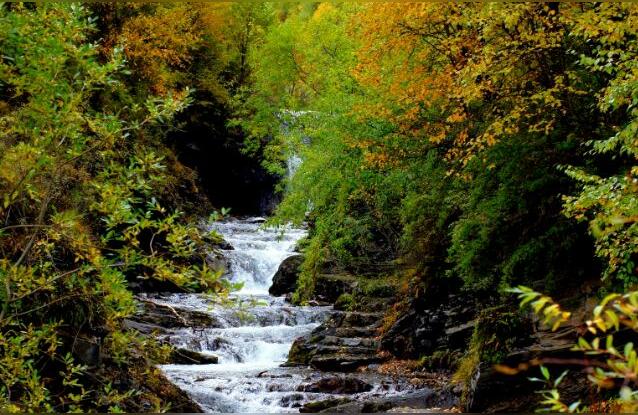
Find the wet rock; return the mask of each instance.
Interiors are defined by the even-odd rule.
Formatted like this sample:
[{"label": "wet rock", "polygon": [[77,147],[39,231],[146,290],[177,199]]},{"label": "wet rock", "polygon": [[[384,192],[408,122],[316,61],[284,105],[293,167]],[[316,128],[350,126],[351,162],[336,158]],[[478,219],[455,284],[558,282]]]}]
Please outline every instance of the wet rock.
[{"label": "wet rock", "polygon": [[173,350],[170,359],[172,363],[177,364],[217,364],[219,359],[218,356],[203,353],[182,348],[177,348]]},{"label": "wet rock", "polygon": [[158,280],[154,278],[150,278],[140,276],[132,277],[127,278],[128,289],[134,293],[184,293],[188,291],[173,282],[165,280]]},{"label": "wet rock", "polygon": [[307,403],[301,407],[299,411],[302,413],[317,413],[327,409],[332,408],[352,402],[352,400],[348,398],[336,398],[334,399],[330,399],[312,402]]},{"label": "wet rock", "polygon": [[292,374],[287,373],[279,374],[275,374],[271,373],[268,371],[262,371],[256,376],[259,378],[265,377],[273,379],[284,378],[292,378]]},{"label": "wet rock", "polygon": [[287,407],[297,407],[302,406],[298,403],[302,401],[303,401],[304,397],[302,394],[296,393],[298,394],[287,395],[281,398],[280,403],[282,406]]},{"label": "wet rock", "polygon": [[293,343],[289,352],[287,361],[285,366],[304,366],[309,364],[313,354],[314,348],[308,336],[304,336],[296,339]]},{"label": "wet rock", "polygon": [[454,396],[448,393],[439,391],[435,392],[430,389],[420,389],[401,396],[391,396],[386,398],[374,399],[367,399],[364,401],[354,401],[329,407],[324,407],[317,411],[323,413],[374,413],[390,411],[394,408],[401,408],[407,411],[425,412],[430,408],[450,408],[458,403],[458,399]]},{"label": "wet rock", "polygon": [[234,248],[228,241],[224,240],[223,240],[217,245],[219,249],[224,250],[234,250]]},{"label": "wet rock", "polygon": [[304,259],[304,256],[300,254],[296,254],[284,260],[280,265],[274,276],[272,285],[269,289],[269,293],[274,296],[281,296],[295,291],[297,286],[297,281],[301,265]]},{"label": "wet rock", "polygon": [[300,391],[318,393],[341,394],[352,394],[370,391],[372,389],[372,385],[357,378],[344,376],[331,376],[319,380],[310,384],[300,386]]},{"label": "wet rock", "polygon": [[124,319],[123,324],[124,328],[137,331],[142,334],[148,335],[155,334],[162,334],[166,332],[166,329],[158,325],[136,321],[129,319]]},{"label": "wet rock", "polygon": [[202,312],[182,309],[160,304],[141,298],[138,309],[135,315],[129,319],[128,325],[133,328],[138,327],[145,331],[156,329],[160,331],[167,329],[201,327],[219,327],[218,322],[210,315]]},{"label": "wet rock", "polygon": [[462,322],[458,324],[447,324],[445,330],[445,334],[447,341],[447,348],[454,350],[459,350],[463,349],[468,345],[468,341],[471,337],[473,332],[476,325],[476,320],[471,320],[467,322]]},{"label": "wet rock", "polygon": [[381,362],[383,359],[379,356],[375,354],[349,354],[345,352],[313,357],[310,362],[310,365],[314,368],[324,371],[353,372],[357,370],[360,367]]},{"label": "wet rock", "polygon": [[[209,268],[216,272],[220,272],[225,275],[230,271],[230,260],[221,252],[216,250],[208,253],[206,257],[206,263]],[[229,248],[232,249],[232,246]]]},{"label": "wet rock", "polygon": [[273,384],[268,384],[265,388],[267,392],[284,392],[288,391],[288,389],[287,385],[276,383],[271,383]]},{"label": "wet rock", "polygon": [[[150,390],[155,395],[162,398],[163,402],[170,402],[170,407],[169,412],[176,413],[203,413],[205,412],[200,405],[193,400],[188,394],[170,382],[163,374],[159,373],[153,376],[153,380],[145,383],[143,387]],[[126,411],[131,413],[136,412],[141,412],[141,408],[127,408]],[[145,399],[142,395],[140,405],[146,405]],[[147,402],[150,404],[156,404],[156,402]]]},{"label": "wet rock", "polygon": [[[539,396],[535,391],[539,389],[539,384],[529,381],[529,377],[541,377],[537,368],[520,372],[514,375],[502,373],[495,369],[493,365],[481,362],[471,380],[466,386],[467,390],[464,405],[469,412],[516,412],[525,411],[538,406]],[[527,363],[534,359],[562,361],[568,361],[582,357],[577,353],[571,350],[578,336],[576,328],[568,326],[557,332],[550,332],[546,330],[540,330],[536,331],[534,343],[513,349],[499,362],[504,365],[515,368]],[[571,402],[580,400],[587,404],[583,397],[592,396],[591,385],[582,371],[582,367],[560,364],[557,368],[550,363],[545,364],[552,374],[552,378],[556,378],[565,370],[569,370],[568,374],[558,387],[563,402]],[[503,399],[503,390],[507,390],[507,399]]]},{"label": "wet rock", "polygon": [[325,301],[309,300],[307,303],[308,306],[318,307],[319,306],[329,306],[332,304],[330,303]]},{"label": "wet rock", "polygon": [[417,358],[420,355],[428,355],[434,352],[440,344],[440,339],[444,337],[445,320],[443,315],[440,311],[434,310],[425,310],[419,313],[417,310],[410,310],[398,319],[384,335],[381,340],[381,344],[384,350],[387,350],[396,356],[413,358]]}]

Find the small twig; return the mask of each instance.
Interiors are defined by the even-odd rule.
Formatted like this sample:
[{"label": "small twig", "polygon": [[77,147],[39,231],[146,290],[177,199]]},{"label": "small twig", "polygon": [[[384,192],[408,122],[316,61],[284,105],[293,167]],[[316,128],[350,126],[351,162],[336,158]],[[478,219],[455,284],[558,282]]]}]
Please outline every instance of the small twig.
[{"label": "small twig", "polygon": [[51,227],[51,225],[47,225],[41,224],[40,225],[36,224],[26,224],[22,225],[13,225],[7,226],[0,228],[0,232],[7,230],[19,228],[44,228]]},{"label": "small twig", "polygon": [[149,243],[149,247],[151,252],[151,256],[155,256],[155,252],[153,248],[153,244],[155,237],[158,234],[154,232],[151,238]]}]

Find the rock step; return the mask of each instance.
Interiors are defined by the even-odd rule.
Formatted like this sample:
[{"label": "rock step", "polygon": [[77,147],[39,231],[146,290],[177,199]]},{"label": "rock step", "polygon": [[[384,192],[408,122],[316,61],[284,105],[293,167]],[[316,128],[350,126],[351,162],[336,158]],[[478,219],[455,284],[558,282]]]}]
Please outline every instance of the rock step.
[{"label": "rock step", "polygon": [[336,337],[349,338],[375,338],[377,335],[377,327],[337,327],[334,332]]},{"label": "rock step", "polygon": [[343,321],[341,325],[345,324],[357,327],[372,327],[376,328],[380,326],[383,321],[384,313],[375,313],[353,312],[346,312]]},{"label": "rock step", "polygon": [[327,345],[337,345],[349,347],[361,347],[370,348],[374,350],[378,349],[380,342],[372,338],[358,337],[332,336],[324,336],[323,343]]},{"label": "rock step", "polygon": [[356,377],[339,375],[325,377],[311,383],[307,383],[299,385],[296,390],[303,392],[323,393],[332,394],[354,394],[363,392],[367,392],[373,389],[373,385]]},{"label": "rock step", "polygon": [[317,354],[338,353],[342,353],[351,355],[372,354],[376,354],[376,348],[372,347],[357,347],[338,345],[326,345],[322,342],[323,343],[316,348]]},{"label": "rock step", "polygon": [[309,335],[296,339],[290,351],[288,358],[288,364],[295,365],[309,365],[317,369],[325,371],[350,372],[355,370],[359,367],[379,362],[383,360],[377,353],[379,342],[377,338],[377,329],[382,323],[384,314],[375,312],[350,312],[338,311],[329,319],[317,328]]},{"label": "rock step", "polygon": [[326,354],[328,355],[314,356],[310,361],[310,366],[316,369],[323,371],[351,372],[362,366],[381,362],[383,359],[375,354],[353,355],[331,354]]},{"label": "rock step", "polygon": [[331,399],[304,405],[299,412],[332,413],[379,413],[383,412],[406,413],[439,413],[456,412],[452,408],[459,405],[458,399],[454,394],[449,391],[437,391],[427,388],[407,392],[404,394],[379,398],[372,398],[347,402],[344,400]]}]

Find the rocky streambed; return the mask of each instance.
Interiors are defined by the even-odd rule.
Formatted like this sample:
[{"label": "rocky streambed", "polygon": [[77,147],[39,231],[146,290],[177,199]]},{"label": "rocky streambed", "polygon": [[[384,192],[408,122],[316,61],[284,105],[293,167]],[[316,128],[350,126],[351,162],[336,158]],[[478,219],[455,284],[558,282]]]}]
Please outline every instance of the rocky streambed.
[{"label": "rocky streambed", "polygon": [[457,403],[456,394],[451,389],[433,387],[437,382],[427,374],[403,373],[385,369],[387,357],[380,353],[377,332],[383,317],[383,308],[367,311],[345,311],[328,303],[302,307],[291,305],[284,297],[268,294],[274,275],[285,259],[295,257],[294,247],[305,231],[298,229],[275,230],[262,228],[259,217],[218,223],[214,225],[228,243],[223,252],[230,269],[229,280],[243,283],[243,287],[225,302],[200,294],[143,294],[139,296],[142,306],[137,316],[129,322],[131,327],[146,333],[152,333],[177,348],[171,364],[160,367],[166,376],[193,399],[206,412],[359,412],[435,410],[452,407]]}]

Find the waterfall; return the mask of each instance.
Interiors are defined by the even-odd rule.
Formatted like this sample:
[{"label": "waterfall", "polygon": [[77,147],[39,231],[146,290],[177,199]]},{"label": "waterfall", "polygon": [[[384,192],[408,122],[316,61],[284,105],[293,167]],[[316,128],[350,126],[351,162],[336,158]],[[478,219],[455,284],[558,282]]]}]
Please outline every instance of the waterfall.
[{"label": "waterfall", "polygon": [[164,338],[176,346],[218,355],[219,365],[164,365],[162,369],[170,380],[186,391],[205,409],[212,412],[271,412],[294,411],[300,404],[297,388],[311,373],[306,369],[282,368],[294,339],[310,332],[329,316],[330,307],[295,307],[286,302],[284,298],[269,296],[268,291],[275,273],[283,260],[293,254],[294,245],[306,234],[302,229],[270,229],[262,227],[263,218],[251,218],[241,220],[233,219],[211,225],[235,248],[224,252],[230,263],[230,280],[245,284],[234,296],[244,306],[238,307],[225,307],[213,304],[204,296],[196,294],[177,294],[157,298],[153,301],[177,307],[204,310],[212,315],[217,324],[203,329],[178,329]]},{"label": "waterfall", "polygon": [[297,242],[305,235],[305,231],[288,227],[281,229],[265,229],[261,226],[263,221],[260,217],[244,220],[232,220],[224,222],[215,223],[212,227],[228,241],[234,249],[226,251],[225,254],[230,261],[231,281],[236,282],[241,282],[245,285],[240,292],[241,294],[267,295],[268,289],[272,284],[272,279],[282,261],[288,257],[294,254],[293,250]]},{"label": "waterfall", "polygon": [[287,167],[287,178],[290,179],[295,174],[302,162],[302,160],[298,155],[293,153],[293,154],[289,156],[286,163]]},{"label": "waterfall", "polygon": [[343,377],[343,374],[325,373],[306,367],[288,367],[282,364],[286,362],[291,345],[296,338],[309,334],[337,311],[325,306],[292,306],[282,297],[273,297],[267,292],[277,268],[284,259],[293,254],[294,245],[306,234],[304,230],[291,228],[277,229],[262,228],[263,218],[233,219],[215,223],[210,226],[221,234],[235,248],[224,251],[230,263],[230,279],[235,282],[244,282],[243,288],[231,295],[240,305],[221,305],[209,296],[202,294],[147,295],[145,300],[171,306],[174,310],[195,311],[208,314],[212,323],[205,327],[171,328],[159,337],[178,347],[206,354],[213,354],[219,357],[219,363],[194,365],[172,364],[160,366],[167,378],[183,390],[207,412],[279,413],[286,412],[298,412],[300,407],[309,402],[340,398],[356,399],[364,402],[408,389],[409,385],[371,372],[351,374],[374,386],[370,391],[351,394],[343,394],[308,390],[308,386],[327,376]]}]

